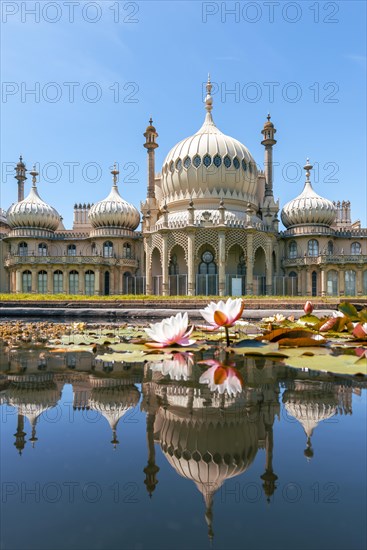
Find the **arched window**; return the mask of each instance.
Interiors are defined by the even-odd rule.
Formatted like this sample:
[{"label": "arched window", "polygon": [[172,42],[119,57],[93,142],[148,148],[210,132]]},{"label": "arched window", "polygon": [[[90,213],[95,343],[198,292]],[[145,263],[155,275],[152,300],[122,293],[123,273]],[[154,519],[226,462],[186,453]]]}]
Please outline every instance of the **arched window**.
[{"label": "arched window", "polygon": [[327,253],[328,255],[332,255],[334,252],[334,245],[333,241],[328,241],[327,249]]},{"label": "arched window", "polygon": [[53,275],[53,290],[55,294],[59,294],[63,292],[63,272],[60,270],[56,270]]},{"label": "arched window", "polygon": [[367,271],[364,271],[363,274],[363,295],[367,295]]},{"label": "arched window", "polygon": [[69,244],[67,248],[67,255],[70,256],[76,256],[76,245],[74,244]]},{"label": "arched window", "polygon": [[108,242],[104,242],[103,247],[103,256],[106,257],[113,257],[113,245],[111,241],[106,241]]},{"label": "arched window", "polygon": [[72,294],[78,294],[79,292],[79,275],[78,271],[74,270],[71,270],[69,274],[69,293]]},{"label": "arched window", "polygon": [[297,245],[296,241],[291,241],[289,244],[288,254],[290,259],[293,259],[297,257]]},{"label": "arched window", "polygon": [[94,272],[91,270],[87,270],[85,273],[85,294],[88,295],[92,295],[94,294],[95,276]]},{"label": "arched window", "polygon": [[129,243],[124,243],[123,246],[123,258],[131,258],[132,256],[132,251],[131,244]]},{"label": "arched window", "polygon": [[356,255],[361,254],[361,244],[359,242],[355,242],[351,244],[351,253],[352,255]]},{"label": "arched window", "polygon": [[312,289],[312,296],[317,296],[317,272],[315,271],[313,271],[311,275]]},{"label": "arched window", "polygon": [[46,243],[39,243],[38,248],[38,255],[41,256],[47,256],[47,247]]},{"label": "arched window", "polygon": [[356,272],[353,270],[346,270],[345,273],[345,295],[355,296],[356,294]]},{"label": "arched window", "polygon": [[27,256],[28,254],[28,246],[26,242],[20,242],[18,246],[18,252],[20,256]]},{"label": "arched window", "polygon": [[123,275],[123,292],[126,294],[133,294],[135,289],[134,289],[133,285],[135,281],[132,276],[130,272],[125,272]]},{"label": "arched window", "polygon": [[22,292],[24,293],[28,293],[32,291],[32,274],[30,270],[27,270],[22,273]]},{"label": "arched window", "polygon": [[202,254],[201,258],[201,262],[199,265],[199,274],[216,274],[217,272],[217,267],[214,261],[214,257],[211,251],[207,250]]},{"label": "arched window", "polygon": [[327,295],[337,296],[338,294],[338,272],[335,270],[329,270],[327,274]]},{"label": "arched window", "polygon": [[312,239],[308,241],[308,255],[311,256],[318,256],[319,252],[319,244],[317,240],[316,239]]},{"label": "arched window", "polygon": [[169,275],[178,275],[179,273],[179,268],[176,254],[173,254],[169,265]]},{"label": "arched window", "polygon": [[43,271],[38,272],[38,293],[47,293],[47,273],[45,270],[41,270]]}]

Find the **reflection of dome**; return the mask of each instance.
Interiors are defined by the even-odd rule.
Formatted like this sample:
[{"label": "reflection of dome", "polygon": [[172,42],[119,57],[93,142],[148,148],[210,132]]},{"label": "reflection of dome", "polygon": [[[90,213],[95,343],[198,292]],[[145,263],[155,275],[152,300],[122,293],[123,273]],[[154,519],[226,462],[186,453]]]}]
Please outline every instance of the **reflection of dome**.
[{"label": "reflection of dome", "polygon": [[140,222],[140,216],[138,210],[131,204],[126,201],[120,196],[117,185],[117,176],[118,172],[115,168],[112,172],[114,178],[114,182],[109,195],[104,199],[94,204],[91,208],[88,215],[90,222],[95,229],[102,228],[115,228],[131,230],[135,230]]},{"label": "reflection of dome", "polygon": [[294,199],[288,202],[283,208],[281,214],[282,221],[285,227],[288,228],[298,225],[313,224],[329,226],[334,222],[336,214],[336,208],[332,202],[318,195],[313,189],[309,179],[310,171],[312,167],[307,160],[306,168],[306,181],[302,193]]},{"label": "reflection of dome", "polygon": [[339,401],[338,396],[322,387],[322,383],[312,382],[296,382],[294,390],[287,390],[283,395],[283,401],[288,414],[297,419],[303,427],[307,438],[307,448],[304,454],[309,458],[313,456],[313,452],[311,446],[311,438],[314,430],[320,422],[328,419],[337,414]]},{"label": "reflection of dome", "polygon": [[115,386],[110,386],[93,388],[90,397],[88,401],[88,405],[90,409],[100,412],[107,420],[113,433],[113,438],[112,442],[115,446],[118,442],[116,438],[116,431],[118,422],[126,413],[129,409],[136,407],[139,402],[140,396],[139,390],[133,385],[125,385]]},{"label": "reflection of dome", "polygon": [[60,216],[56,210],[41,199],[38,193],[36,185],[36,180],[37,172],[34,171],[29,173],[33,176],[33,184],[28,196],[23,200],[12,205],[7,212],[7,220],[9,224],[13,229],[24,228],[44,229],[45,230],[54,231],[58,228],[60,221]]},{"label": "reflection of dome", "polygon": [[[160,408],[156,419],[155,428],[162,451],[168,461],[178,474],[193,481],[202,494],[206,504],[206,519],[209,529],[209,536],[213,537],[212,526],[212,507],[214,494],[223,484],[225,480],[243,473],[252,463],[256,455],[258,447],[258,425],[243,410],[240,415],[238,405],[234,404],[235,399],[230,399],[233,406],[224,410],[219,408],[205,407],[190,409],[182,401],[182,406],[171,406],[166,410]],[[239,402],[243,401],[242,395]]]},{"label": "reflection of dome", "polygon": [[156,190],[157,197],[162,204],[166,203],[170,205],[170,211],[180,209],[191,199],[195,199],[195,204],[202,202],[210,206],[210,200],[214,200],[213,208],[218,202],[218,196],[236,202],[249,202],[257,206],[256,192],[257,178],[257,170],[256,163],[246,147],[237,140],[222,133],[216,126],[211,116],[212,98],[210,94],[212,86],[208,80],[207,89],[207,95],[205,99],[207,114],[203,125],[195,134],[181,141],[170,150],[163,163],[161,182]]}]

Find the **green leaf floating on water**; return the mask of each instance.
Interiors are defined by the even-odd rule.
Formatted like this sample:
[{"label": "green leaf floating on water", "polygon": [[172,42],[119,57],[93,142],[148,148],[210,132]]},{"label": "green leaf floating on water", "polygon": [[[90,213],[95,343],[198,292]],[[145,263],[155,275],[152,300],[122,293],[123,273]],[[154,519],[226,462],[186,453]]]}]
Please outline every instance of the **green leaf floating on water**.
[{"label": "green leaf floating on water", "polygon": [[360,359],[354,356],[348,355],[333,356],[331,355],[315,355],[311,356],[307,355],[300,355],[298,356],[290,357],[284,360],[284,363],[288,366],[296,368],[306,368],[311,370],[331,372],[337,374],[344,374],[353,375],[360,374],[367,375],[367,359]]},{"label": "green leaf floating on water", "polygon": [[242,340],[236,344],[229,347],[228,350],[237,354],[246,355],[268,356],[275,357],[284,358],[289,356],[285,353],[279,352],[279,347],[278,343],[266,343],[255,340]]},{"label": "green leaf floating on water", "polygon": [[348,317],[353,321],[358,321],[359,319],[359,315],[357,309],[351,303],[347,302],[341,302],[338,307],[339,311],[343,313],[344,315]]},{"label": "green leaf floating on water", "polygon": [[166,359],[171,359],[173,355],[165,353],[154,353],[147,354],[141,351],[130,351],[132,352],[118,353],[118,352],[101,355],[96,356],[96,360],[100,360],[104,362],[111,362],[134,363],[144,363],[147,361],[153,361],[157,362]]}]

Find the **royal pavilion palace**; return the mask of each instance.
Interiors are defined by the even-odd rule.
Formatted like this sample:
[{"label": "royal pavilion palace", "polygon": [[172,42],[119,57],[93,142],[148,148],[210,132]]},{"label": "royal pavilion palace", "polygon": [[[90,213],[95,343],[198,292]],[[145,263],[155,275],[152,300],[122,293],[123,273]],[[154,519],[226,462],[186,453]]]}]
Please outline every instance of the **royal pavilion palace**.
[{"label": "royal pavilion palace", "polygon": [[[212,83],[207,79],[204,122],[197,132],[174,145],[165,158],[160,174],[155,171],[155,150],[158,146],[158,134],[151,120],[144,134],[147,153],[147,196],[140,206],[141,213],[121,197],[118,186],[118,169],[112,168],[112,187],[107,197],[93,204],[74,204],[73,229],[66,229],[57,210],[42,199],[38,187],[42,187],[35,169],[28,171],[21,157],[14,170],[18,186],[18,200],[6,210],[0,209],[0,292],[22,293],[99,295],[136,294],[175,295],[258,295],[358,296],[367,295],[367,230],[351,220],[350,201],[333,202],[318,195],[312,185],[312,166],[307,159],[305,167],[305,181],[302,193],[282,207],[280,217],[285,229],[279,227],[279,202],[274,199],[273,184],[273,152],[276,131],[269,114],[261,132],[264,149],[264,170],[260,170],[248,149],[240,141],[221,132],[213,120]],[[33,181],[28,195],[24,198],[26,179]]]}]

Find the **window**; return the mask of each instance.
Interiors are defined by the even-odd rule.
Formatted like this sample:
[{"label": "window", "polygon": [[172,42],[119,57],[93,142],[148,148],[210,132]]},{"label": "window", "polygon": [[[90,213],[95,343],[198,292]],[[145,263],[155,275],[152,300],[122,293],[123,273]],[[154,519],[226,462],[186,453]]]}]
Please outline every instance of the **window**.
[{"label": "window", "polygon": [[364,271],[363,274],[363,295],[367,295],[367,271]]},{"label": "window", "polygon": [[289,244],[288,254],[290,259],[293,259],[297,257],[297,244],[295,241],[291,241]]},{"label": "window", "polygon": [[328,255],[332,255],[334,252],[334,246],[333,241],[328,241],[327,251]]},{"label": "window", "polygon": [[41,256],[47,256],[47,245],[44,243],[40,243],[38,246],[38,255]]},{"label": "window", "polygon": [[247,165],[245,160],[243,158],[242,163],[242,169],[245,171],[247,171]]},{"label": "window", "polygon": [[32,291],[32,276],[31,271],[27,270],[22,273],[22,292],[24,293],[28,293]]},{"label": "window", "polygon": [[356,272],[353,270],[346,270],[345,273],[345,295],[355,296],[356,294]]},{"label": "window", "polygon": [[38,273],[38,293],[47,293],[47,272],[43,270]]},{"label": "window", "polygon": [[317,275],[316,271],[313,271],[311,276],[312,288],[312,296],[317,296]]},{"label": "window", "polygon": [[212,161],[211,156],[207,154],[203,157],[203,163],[205,167],[209,167]]},{"label": "window", "polygon": [[336,296],[338,295],[338,272],[335,270],[329,270],[327,274],[327,295]]},{"label": "window", "polygon": [[182,167],[182,160],[180,159],[179,158],[176,162],[176,169],[179,171],[181,171]]},{"label": "window", "polygon": [[225,156],[223,160],[223,162],[226,168],[230,168],[232,163],[230,158],[228,157],[230,156]]},{"label": "window", "polygon": [[214,257],[211,251],[207,250],[202,254],[201,259],[202,260],[200,264],[199,265],[199,274],[215,274],[217,273],[217,269],[216,265],[214,261]]},{"label": "window", "polygon": [[130,243],[124,243],[123,246],[123,257],[126,258],[132,258],[132,249]]},{"label": "window", "polygon": [[23,242],[21,242],[18,247],[18,252],[20,256],[27,256],[28,254],[28,247],[27,243]]},{"label": "window", "polygon": [[67,255],[70,256],[76,256],[76,245],[74,244],[69,244],[67,248]]},{"label": "window", "polygon": [[200,166],[201,162],[201,157],[199,155],[195,155],[193,159],[193,164],[195,168],[198,168]]},{"label": "window", "polygon": [[360,254],[361,254],[361,246],[359,242],[355,242],[351,244],[351,254],[355,255]]},{"label": "window", "polygon": [[233,160],[233,164],[235,169],[238,170],[240,166],[240,163],[237,157],[236,156]]},{"label": "window", "polygon": [[318,256],[319,252],[319,245],[317,240],[316,239],[312,239],[308,241],[308,255],[311,256]]},{"label": "window", "polygon": [[103,244],[103,256],[106,257],[113,257],[113,246],[112,242],[108,241]]},{"label": "window", "polygon": [[79,273],[74,270],[69,273],[69,294],[78,294],[79,292]]},{"label": "window", "polygon": [[93,295],[94,293],[95,275],[93,271],[89,270],[85,272],[85,294],[88,295]]},{"label": "window", "polygon": [[169,167],[171,173],[175,172],[174,171],[174,163],[175,162],[171,161]]},{"label": "window", "polygon": [[63,292],[63,274],[61,270],[56,270],[53,275],[53,289],[54,293],[58,294]]},{"label": "window", "polygon": [[191,164],[191,160],[190,157],[186,157],[184,160],[184,168],[187,169],[189,168]]},{"label": "window", "polygon": [[241,254],[237,266],[237,274],[238,276],[242,276],[246,275],[246,261],[244,255],[245,254]]},{"label": "window", "polygon": [[221,157],[219,155],[215,155],[213,159],[213,162],[216,167],[220,167],[222,162]]}]

